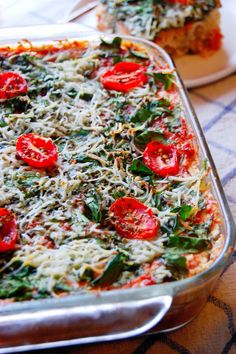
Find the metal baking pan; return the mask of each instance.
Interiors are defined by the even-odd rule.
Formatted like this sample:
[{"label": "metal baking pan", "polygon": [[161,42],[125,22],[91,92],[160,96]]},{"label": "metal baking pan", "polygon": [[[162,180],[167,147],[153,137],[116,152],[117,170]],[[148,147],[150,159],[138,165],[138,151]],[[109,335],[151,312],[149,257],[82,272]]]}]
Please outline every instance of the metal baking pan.
[{"label": "metal baking pan", "polygon": [[[235,226],[214,164],[198,121],[179,76],[175,75],[180,88],[180,94],[185,107],[187,120],[192,126],[199,143],[200,158],[207,158],[211,169],[209,177],[212,187],[212,192],[219,205],[222,221],[222,231],[225,236],[225,241],[223,249],[219,257],[211,267],[196,276],[182,280],[143,288],[109,291],[98,294],[75,295],[64,298],[29,301],[21,303],[13,303],[1,305],[0,310],[0,353],[13,353],[28,350],[98,342],[126,338],[148,332],[161,332],[176,329],[190,322],[201,310],[205,304],[208,296],[214,287],[218,278],[228,263],[233,249],[235,238]],[[100,34],[79,32],[75,25],[54,25],[0,30],[0,45],[14,45],[22,38],[27,38],[37,45],[60,39],[77,39],[95,41],[99,40]],[[161,48],[147,41],[130,37],[122,37],[146,47],[152,54],[162,56],[171,68],[175,68],[171,59]],[[105,38],[113,37],[106,34]]]}]

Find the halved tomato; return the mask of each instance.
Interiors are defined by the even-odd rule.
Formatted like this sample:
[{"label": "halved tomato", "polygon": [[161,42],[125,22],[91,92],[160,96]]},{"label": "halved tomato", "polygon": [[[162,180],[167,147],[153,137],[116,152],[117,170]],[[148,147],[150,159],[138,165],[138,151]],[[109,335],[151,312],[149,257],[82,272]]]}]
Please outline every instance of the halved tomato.
[{"label": "halved tomato", "polygon": [[151,239],[157,236],[159,228],[159,220],[154,214],[151,208],[148,207],[137,200],[138,199],[127,197],[122,197],[115,201],[111,206],[109,211],[111,220],[111,222],[114,226],[117,232],[122,236],[129,239]]},{"label": "halved tomato", "polygon": [[101,82],[106,89],[124,92],[127,92],[148,82],[148,78],[146,74],[146,68],[139,64],[132,62],[121,62],[116,64],[113,68],[105,72],[101,77]]},{"label": "halved tomato", "polygon": [[165,145],[161,143],[156,141],[151,141],[153,142],[148,143],[145,150],[143,154],[143,160],[146,166],[151,170],[162,177],[178,174],[179,170],[179,166],[177,153],[177,149],[172,145]]},{"label": "halved tomato", "polygon": [[18,238],[18,234],[16,224],[16,218],[14,214],[12,212],[5,208],[0,208],[0,252],[4,252],[14,250],[16,242]]},{"label": "halved tomato", "polygon": [[9,72],[11,71],[7,72],[1,72],[0,75],[0,100],[2,101],[27,93],[27,83],[25,79],[19,74],[15,72]]},{"label": "halved tomato", "polygon": [[18,156],[23,159],[26,163],[32,167],[39,168],[45,168],[50,167],[54,165],[58,158],[58,152],[57,147],[50,138],[45,138],[38,135],[34,133],[27,133],[29,134],[24,134],[20,136],[17,140],[16,145],[16,151]]}]

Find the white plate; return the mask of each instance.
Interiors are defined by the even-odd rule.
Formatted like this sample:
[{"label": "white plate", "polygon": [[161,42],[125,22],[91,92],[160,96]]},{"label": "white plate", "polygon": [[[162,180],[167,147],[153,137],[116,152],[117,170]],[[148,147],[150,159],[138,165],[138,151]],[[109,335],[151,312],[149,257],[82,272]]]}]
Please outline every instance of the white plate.
[{"label": "white plate", "polygon": [[[235,0],[222,0],[223,6],[221,10],[220,9],[222,18],[221,22],[222,31],[224,36],[223,43],[223,48],[210,57],[204,58],[198,55],[187,55],[176,60],[176,65],[186,87],[191,88],[208,84],[228,76],[236,70],[236,42],[235,38],[236,26],[236,13]],[[96,28],[96,11],[93,10],[78,18],[78,23],[85,25],[91,28]]]},{"label": "white plate", "polygon": [[189,55],[176,59],[175,63],[182,78],[187,88],[192,88],[208,84],[228,76],[236,70],[236,43],[235,39],[236,23],[236,11],[235,4],[230,6],[231,0],[226,0],[223,4],[221,11],[222,18],[221,23],[222,31],[224,36],[222,49],[206,59],[198,55]]}]

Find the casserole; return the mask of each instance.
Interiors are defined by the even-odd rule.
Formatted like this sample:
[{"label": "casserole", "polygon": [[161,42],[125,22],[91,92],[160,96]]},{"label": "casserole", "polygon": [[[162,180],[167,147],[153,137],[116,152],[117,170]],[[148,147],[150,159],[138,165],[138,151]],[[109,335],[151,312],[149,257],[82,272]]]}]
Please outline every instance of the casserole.
[{"label": "casserole", "polygon": [[[140,333],[154,326],[168,310],[167,314],[156,330],[168,330],[176,328],[190,321],[199,311],[204,304],[207,296],[228,259],[232,248],[234,236],[234,226],[225,199],[221,194],[222,190],[217,188],[218,184],[217,174],[212,164],[212,191],[220,206],[223,222],[222,231],[226,237],[223,251],[212,267],[193,278],[159,285],[143,289],[116,290],[109,292],[104,292],[97,295],[92,294],[88,295],[72,296],[61,299],[39,300],[31,303],[11,304],[3,304],[2,309],[2,316],[0,322],[2,336],[1,341],[4,352],[20,350],[19,346],[25,345],[20,349],[25,350],[29,348],[40,348],[58,345],[122,338]],[[189,119],[199,139],[199,144],[202,149],[202,156],[206,156],[211,164],[211,159],[202,139],[199,126],[194,119],[183,89],[179,89]],[[172,69],[173,64],[163,51],[144,41],[126,37],[127,40],[142,44],[148,47],[148,51],[161,55]],[[93,36],[85,37],[81,36],[82,40],[95,41],[99,39]],[[39,44],[48,42],[48,38],[40,38],[35,42]],[[72,33],[66,37],[73,39],[79,37]],[[57,39],[63,39],[64,35],[59,33]],[[173,303],[169,311],[171,303],[173,297]],[[183,313],[183,308],[188,310]],[[53,327],[53,331],[48,330]],[[7,346],[12,348],[6,349]]]},{"label": "casserole", "polygon": [[187,54],[199,54],[203,56],[210,55],[221,48],[222,40],[222,36],[220,28],[220,16],[219,9],[222,5],[218,0],[209,2],[207,1],[190,0],[188,1],[178,0],[160,1],[157,3],[148,0],[144,1],[112,1],[100,0],[97,10],[98,25],[98,29],[104,32],[117,33],[136,36],[150,40],[164,48],[171,56],[178,57]]}]

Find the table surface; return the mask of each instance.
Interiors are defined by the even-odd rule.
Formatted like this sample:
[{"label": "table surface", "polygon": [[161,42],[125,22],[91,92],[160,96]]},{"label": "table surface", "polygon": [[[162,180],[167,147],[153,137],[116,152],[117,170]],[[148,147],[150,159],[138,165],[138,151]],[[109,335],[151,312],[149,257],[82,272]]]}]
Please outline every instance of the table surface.
[{"label": "table surface", "polygon": [[[209,298],[207,304],[198,317],[187,326],[177,331],[167,334],[160,334],[111,343],[41,351],[40,353],[51,353],[90,354],[99,352],[103,354],[145,354],[174,354],[178,353],[185,354],[236,354],[236,335],[234,318],[236,314],[236,279],[235,275],[236,267],[236,253],[234,253],[231,265],[221,278],[214,292]],[[191,90],[189,94],[203,129],[217,168],[234,218],[236,218],[236,190],[235,186],[236,178],[236,75],[234,74],[214,84]],[[74,4],[76,0],[42,0],[38,1],[28,0],[0,0],[0,27],[22,26],[55,23],[59,22],[64,16],[67,10]]]}]

